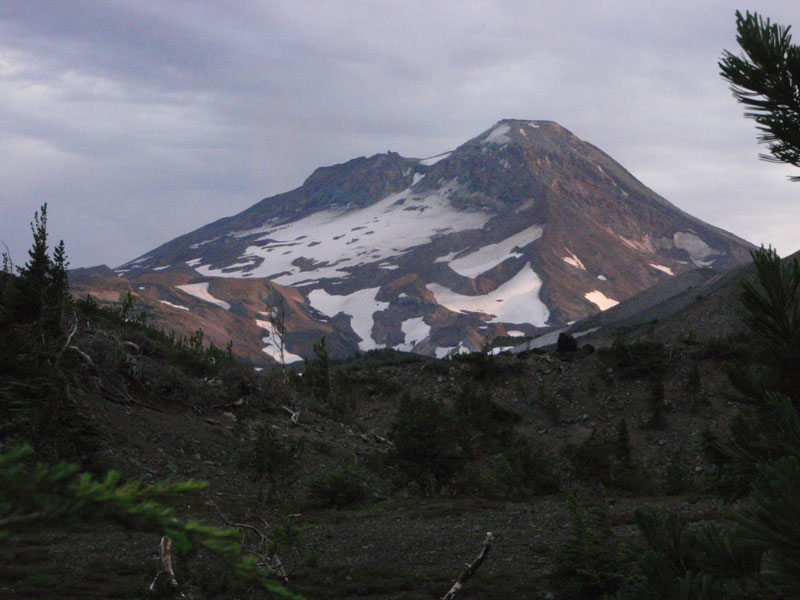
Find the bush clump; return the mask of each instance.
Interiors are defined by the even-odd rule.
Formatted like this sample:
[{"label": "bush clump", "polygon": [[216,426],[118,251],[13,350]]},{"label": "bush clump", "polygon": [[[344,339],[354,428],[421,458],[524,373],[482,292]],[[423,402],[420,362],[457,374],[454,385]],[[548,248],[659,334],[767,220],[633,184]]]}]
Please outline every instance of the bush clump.
[{"label": "bush clump", "polygon": [[401,400],[397,416],[391,427],[390,436],[394,443],[394,451],[390,458],[405,475],[418,485],[423,495],[439,494],[445,484],[449,482],[466,461],[466,454],[462,444],[461,430],[456,420],[444,407],[441,403],[426,397],[416,398],[406,395]]},{"label": "bush clump", "polygon": [[350,465],[346,465],[328,474],[318,476],[309,483],[309,498],[315,504],[322,507],[342,508],[362,503],[367,497],[367,489],[365,481],[365,474],[362,470]]},{"label": "bush clump", "polygon": [[616,434],[614,435],[593,430],[589,437],[579,444],[568,444],[563,447],[562,454],[569,462],[572,468],[573,477],[579,481],[591,484],[604,486],[631,493],[647,493],[655,490],[655,485],[652,475],[640,464],[632,458],[632,452],[626,423],[624,419],[618,424]]}]

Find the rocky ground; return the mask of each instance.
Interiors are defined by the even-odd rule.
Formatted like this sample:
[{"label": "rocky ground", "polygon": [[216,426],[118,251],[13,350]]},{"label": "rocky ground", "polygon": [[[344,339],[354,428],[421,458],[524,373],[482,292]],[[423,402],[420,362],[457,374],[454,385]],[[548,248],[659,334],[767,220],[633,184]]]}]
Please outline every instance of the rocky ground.
[{"label": "rocky ground", "polygon": [[[154,390],[132,376],[104,379],[103,372],[85,372],[78,395],[82,410],[94,420],[101,436],[103,463],[141,481],[203,479],[209,488],[179,507],[183,513],[219,525],[244,522],[275,537],[276,525],[293,532],[280,550],[290,573],[288,587],[308,598],[435,598],[443,596],[466,563],[476,558],[488,530],[496,536],[489,558],[459,596],[465,598],[566,598],[558,581],[549,577],[558,547],[569,533],[574,514],[568,509],[570,497],[582,505],[605,505],[615,533],[622,538],[636,538],[634,508],[650,503],[698,520],[715,517],[720,506],[701,491],[706,467],[693,448],[693,436],[705,423],[722,432],[734,407],[726,397],[727,383],[723,368],[733,346],[730,339],[684,337],[659,343],[655,358],[637,348],[629,361],[610,351],[532,354],[442,361],[389,354],[377,361],[352,361],[336,367],[345,373],[338,396],[347,398],[347,406],[336,410],[310,399],[299,383],[282,386],[274,373],[268,383],[238,395],[218,379],[185,376],[180,393]],[[666,496],[657,489],[643,495],[567,481],[559,493],[509,501],[446,486],[439,497],[423,497],[415,486],[401,483],[384,458],[391,452],[391,426],[401,395],[429,396],[451,406],[465,387],[487,390],[494,403],[517,416],[513,434],[529,437],[557,456],[564,444],[583,442],[594,430],[613,433],[622,417],[628,424],[634,458],[661,482],[673,454],[681,448],[689,487],[680,495]],[[146,590],[159,571],[158,536],[126,533],[105,525],[66,532],[31,531],[0,548],[0,598],[138,598],[154,595]],[[302,461],[280,487],[259,502],[259,486],[242,460],[264,423],[285,443],[302,439]],[[222,566],[201,556],[176,554],[176,575],[192,598],[256,598],[264,593],[236,580]],[[309,501],[311,481],[344,465],[362,468],[368,493],[361,503],[337,509]],[[155,368],[140,342],[122,362],[139,366],[139,373]],[[654,379],[663,381],[660,425],[652,428]],[[79,341],[87,349],[103,350],[93,333]],[[475,457],[479,468],[492,459],[489,455]],[[294,425],[285,406],[300,412]]]}]

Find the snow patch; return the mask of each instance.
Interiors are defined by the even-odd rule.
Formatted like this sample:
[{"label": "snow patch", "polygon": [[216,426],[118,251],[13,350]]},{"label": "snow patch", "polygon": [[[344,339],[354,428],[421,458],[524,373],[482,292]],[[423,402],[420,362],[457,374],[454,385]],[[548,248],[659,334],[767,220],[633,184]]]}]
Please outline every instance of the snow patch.
[{"label": "snow patch", "polygon": [[188,284],[176,286],[176,288],[190,295],[220,307],[227,310],[230,310],[230,304],[211,295],[208,290],[209,282],[204,282],[200,283]]},{"label": "snow patch", "polygon": [[562,260],[574,267],[575,267],[581,270],[586,270],[582,262],[573,252],[566,248],[566,252],[570,255],[566,257],[562,257]]},{"label": "snow patch", "polygon": [[434,261],[434,263],[448,263],[453,260],[453,258],[461,251],[455,251],[443,256],[438,257]]},{"label": "snow patch", "polygon": [[521,253],[513,252],[514,248],[523,247],[539,239],[543,232],[543,226],[534,225],[497,243],[488,245],[476,251],[454,260],[449,265],[452,270],[465,277],[473,278],[490,270],[510,258],[523,257]]},{"label": "snow patch", "polygon": [[410,351],[418,344],[430,335],[430,326],[424,322],[424,317],[417,317],[401,321],[401,330],[404,335],[404,342],[393,347],[401,351]]},{"label": "snow patch", "polygon": [[601,291],[595,290],[584,294],[585,298],[596,305],[602,311],[606,310],[618,304],[619,302],[606,296]]},{"label": "snow patch", "polygon": [[505,347],[496,347],[491,349],[489,353],[489,355],[493,356],[501,354],[503,352],[510,351],[515,347],[511,346],[507,346]]},{"label": "snow patch", "polygon": [[667,274],[673,276],[674,274],[671,268],[662,265],[651,263],[650,264],[649,262],[650,266]]},{"label": "snow patch", "polygon": [[434,295],[436,302],[454,312],[473,312],[482,313],[494,317],[488,322],[530,323],[537,326],[545,326],[549,316],[549,310],[539,297],[542,281],[528,262],[516,275],[490,293],[477,296],[468,296],[457,293],[439,284],[433,283],[426,286]]},{"label": "snow patch", "polygon": [[[450,205],[449,196],[460,187],[454,179],[436,189],[420,194],[408,189],[388,196],[371,206],[349,211],[344,209],[320,211],[293,222],[280,225],[269,225],[256,231],[263,235],[247,248],[240,259],[262,262],[251,270],[252,276],[269,278],[281,285],[295,285],[306,284],[324,279],[341,279],[351,276],[346,269],[394,257],[448,233],[482,228],[490,217],[489,213],[459,210]],[[205,276],[242,277],[240,272],[203,266],[196,269]],[[374,233],[362,237],[363,241],[352,233],[362,228]],[[300,236],[305,236],[302,242],[297,241]]]},{"label": "snow patch", "polygon": [[203,259],[201,258],[195,258],[197,259],[192,259],[188,261],[185,261],[185,264],[190,267],[195,267],[201,263]]},{"label": "snow patch", "polygon": [[366,351],[380,347],[372,338],[372,331],[374,324],[373,314],[389,307],[389,302],[376,301],[376,297],[380,288],[376,287],[356,291],[348,295],[333,295],[322,289],[312,290],[308,295],[309,302],[313,308],[330,317],[342,313],[351,317],[351,328],[361,339],[358,345],[360,350]]},{"label": "snow patch", "polygon": [[507,135],[510,131],[510,126],[507,124],[500,124],[491,131],[481,142],[481,144],[490,144],[503,145],[509,143],[512,139]]},{"label": "snow patch", "polygon": [[167,266],[162,266],[151,269],[154,271],[159,271],[164,270],[170,267],[172,265],[165,265]]},{"label": "snow patch", "polygon": [[142,257],[129,262],[122,266],[139,268],[138,266],[136,267],[135,266],[146,261],[150,259],[152,257],[149,255]]},{"label": "snow patch", "polygon": [[713,262],[713,258],[709,260],[709,258],[720,254],[720,252],[712,248],[697,235],[691,232],[676,232],[673,236],[673,240],[676,248],[683,249],[688,253],[691,260],[697,267],[709,267]]},{"label": "snow patch", "polygon": [[510,330],[506,332],[506,336],[507,335],[511,337],[523,337],[526,335],[523,331],[515,330]]},{"label": "snow patch", "polygon": [[437,347],[434,352],[436,359],[442,359],[450,355],[457,347],[453,346],[451,347]]},{"label": "snow patch", "polygon": [[191,245],[190,248],[195,250],[200,248],[202,246],[210,243],[219,239],[219,236],[214,238],[210,239],[194,244]]},{"label": "snow patch", "polygon": [[191,310],[187,307],[180,305],[174,304],[168,301],[164,300],[159,300],[160,303],[164,304],[176,309],[184,310],[188,311]]},{"label": "snow patch", "polygon": [[607,277],[605,275],[601,274],[599,274],[598,276],[597,274],[597,279],[603,281],[607,281]]},{"label": "snow patch", "polygon": [[442,160],[448,158],[452,154],[452,150],[444,153],[420,160],[419,163],[426,166],[431,166]]},{"label": "snow patch", "polygon": [[425,177],[425,174],[417,173],[415,173],[413,177],[411,185],[412,187],[420,181]]},{"label": "snow patch", "polygon": [[619,235],[616,236],[624,245],[632,249],[642,252],[649,253],[653,253],[654,249],[650,240],[647,235],[644,236],[641,242],[639,241],[629,239]]},{"label": "snow patch", "polygon": [[515,213],[519,213],[524,211],[533,208],[535,204],[535,199],[531,198],[526,200],[515,210]]},{"label": "snow patch", "polygon": [[540,126],[533,121],[529,121],[528,123],[527,121],[527,125],[532,128],[536,129],[540,128],[538,127]]},{"label": "snow patch", "polygon": [[[255,319],[256,325],[268,331],[270,335],[262,337],[262,343],[266,344],[262,351],[279,363],[281,362],[280,350],[278,342],[275,336],[275,330],[272,322]],[[284,345],[283,357],[286,364],[305,360],[301,357],[288,351]]]}]

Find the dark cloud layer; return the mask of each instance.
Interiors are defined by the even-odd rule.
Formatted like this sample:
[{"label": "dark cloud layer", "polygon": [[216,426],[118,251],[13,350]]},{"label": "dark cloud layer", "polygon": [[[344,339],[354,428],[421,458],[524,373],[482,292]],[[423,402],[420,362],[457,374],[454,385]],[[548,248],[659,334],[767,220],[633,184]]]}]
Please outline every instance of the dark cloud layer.
[{"label": "dark cloud layer", "polygon": [[[718,75],[717,62],[723,49],[736,50],[733,2],[512,1],[408,2],[327,1],[213,2],[60,2],[7,1],[0,5],[0,178],[0,236],[20,263],[29,244],[28,223],[41,202],[49,202],[53,237],[65,239],[73,265],[119,264],[202,224],[239,211],[266,196],[297,187],[316,167],[391,149],[407,156],[428,156],[450,149],[504,118],[553,119],[612,155],[645,183],[683,209],[757,243],[772,243],[784,254],[798,249],[796,226],[800,221],[799,186],[785,181],[791,169],[757,161],[756,133]],[[778,22],[790,25],[797,15],[794,0],[760,2],[759,11]]]}]

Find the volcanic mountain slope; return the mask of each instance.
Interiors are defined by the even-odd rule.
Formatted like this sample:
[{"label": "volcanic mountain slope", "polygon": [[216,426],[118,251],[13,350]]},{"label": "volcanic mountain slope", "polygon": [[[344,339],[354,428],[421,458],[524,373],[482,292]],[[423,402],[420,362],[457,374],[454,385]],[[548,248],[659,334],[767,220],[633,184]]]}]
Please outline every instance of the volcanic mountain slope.
[{"label": "volcanic mountain slope", "polygon": [[[477,349],[486,339],[501,334],[537,334],[589,316],[676,274],[699,267],[725,270],[749,260],[749,243],[686,214],[643,185],[613,159],[552,121],[504,120],[452,151],[425,160],[406,158],[391,152],[316,170],[299,188],[264,200],[237,215],[213,223],[178,238],[116,269],[120,285],[157,307],[156,316],[169,327],[173,318],[188,312],[214,325],[250,355],[260,345],[267,355],[275,355],[270,325],[265,320],[264,301],[277,293],[287,299],[287,341],[291,359],[310,355],[311,342],[326,334],[333,356],[385,346],[439,357],[458,349]],[[85,289],[102,289],[110,278],[99,275],[83,278]]]}]

